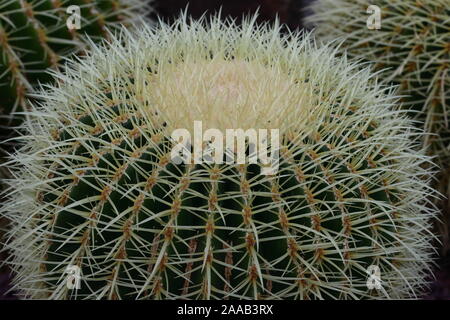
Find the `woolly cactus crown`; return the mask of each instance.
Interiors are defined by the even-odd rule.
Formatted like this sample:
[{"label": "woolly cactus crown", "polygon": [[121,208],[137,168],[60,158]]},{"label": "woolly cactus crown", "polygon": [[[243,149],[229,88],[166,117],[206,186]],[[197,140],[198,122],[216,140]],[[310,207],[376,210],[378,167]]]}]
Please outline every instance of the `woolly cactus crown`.
[{"label": "woolly cactus crown", "polygon": [[[450,165],[450,127],[449,121],[450,99],[450,2],[446,0],[382,0],[378,1],[362,0],[317,0],[312,7],[315,14],[308,19],[315,24],[318,37],[326,42],[340,38],[345,39],[343,46],[349,56],[373,63],[376,69],[385,71],[382,78],[386,81],[393,81],[400,86],[405,108],[412,109],[412,114],[424,123],[425,132],[432,133],[425,138],[425,146],[431,146],[430,153],[438,156],[439,164],[446,170]],[[368,15],[366,11],[370,5],[377,5],[381,11],[381,28],[377,30],[367,28]]]},{"label": "woolly cactus crown", "polygon": [[[183,17],[172,26],[144,27],[136,36],[123,29],[121,36],[102,46],[94,46],[91,52],[70,65],[65,74],[54,74],[60,81],[39,94],[45,102],[33,109],[24,125],[23,146],[10,161],[16,175],[10,182],[9,199],[1,211],[13,220],[8,246],[14,255],[10,263],[16,273],[15,285],[26,298],[104,298],[215,299],[232,298],[315,299],[319,298],[415,297],[426,285],[424,272],[430,259],[429,219],[436,213],[426,205],[428,173],[420,166],[429,159],[415,150],[419,134],[395,106],[397,98],[390,89],[378,85],[368,70],[335,56],[335,51],[328,46],[317,47],[308,34],[280,35],[279,26],[256,26],[253,20],[245,21],[242,27],[216,19],[189,23]],[[261,165],[210,164],[174,164],[170,162],[171,130],[178,128],[191,129],[193,120],[203,120],[205,128],[231,129],[244,128],[280,128],[281,150],[279,170],[275,175],[260,175]],[[379,291],[367,288],[367,267],[376,265],[381,271],[382,287]],[[73,290],[66,286],[67,267],[74,265],[81,269],[81,289]]]}]

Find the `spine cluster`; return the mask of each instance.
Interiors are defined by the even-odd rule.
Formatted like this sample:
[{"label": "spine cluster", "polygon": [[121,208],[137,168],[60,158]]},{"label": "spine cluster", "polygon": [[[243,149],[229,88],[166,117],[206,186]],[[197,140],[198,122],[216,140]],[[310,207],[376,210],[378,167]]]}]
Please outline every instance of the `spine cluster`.
[{"label": "spine cluster", "polygon": [[[416,150],[422,135],[396,106],[397,99],[392,89],[378,84],[370,71],[339,57],[331,47],[315,45],[308,34],[283,36],[278,27],[256,26],[253,20],[245,21],[242,27],[217,20],[193,22],[181,17],[173,26],[144,27],[135,36],[125,31],[107,46],[94,46],[86,57],[70,64],[64,74],[58,74],[60,81],[38,94],[42,103],[32,107],[29,118],[23,125],[23,145],[8,164],[14,169],[14,178],[10,180],[9,197],[1,212],[13,221],[7,245],[13,255],[10,263],[16,273],[15,286],[26,298],[139,299],[340,299],[416,297],[426,286],[425,272],[430,261],[430,220],[435,214],[426,197],[435,193],[428,187],[429,172],[422,167],[431,160]],[[207,125],[233,124],[237,127],[267,128],[275,123],[281,134],[280,165],[277,174],[261,176],[259,164],[174,164],[171,160],[171,130],[181,127],[188,128],[192,119],[209,119]],[[67,268],[73,266],[81,270],[81,289],[72,291],[65,282]],[[383,285],[377,291],[367,286],[367,270],[371,265],[380,269]],[[226,73],[237,66],[246,72]],[[271,86],[282,90],[262,90]],[[176,79],[176,87],[167,79]]]},{"label": "spine cluster", "polygon": [[420,121],[428,134],[424,139],[424,144],[430,155],[437,157],[436,161],[443,170],[443,174],[447,176],[450,165],[450,132],[449,127],[450,85],[450,9],[448,0],[387,0],[377,1],[376,5],[380,8],[381,17],[379,30],[367,28],[367,21],[369,16],[366,12],[367,8],[374,3],[367,0],[319,0],[312,6],[315,13],[309,20],[316,26],[316,32],[319,38],[325,41],[339,39],[343,40],[342,47],[350,57],[373,63],[375,70],[383,71],[381,79],[387,82],[393,82],[399,86],[404,108],[410,111],[410,115]]},{"label": "spine cluster", "polygon": [[[45,70],[57,70],[62,63],[63,58],[73,53],[81,52],[86,46],[88,35],[94,42],[109,38],[112,31],[122,24],[126,25],[131,23],[138,18],[144,3],[139,0],[129,0],[125,1],[113,0],[101,0],[97,1],[89,0],[60,0],[56,1],[48,0],[0,0],[0,114],[1,118],[0,125],[6,125],[11,122],[14,112],[26,110],[28,106],[29,93],[40,83],[51,81],[51,76]],[[80,29],[68,28],[67,21],[71,19],[72,13],[66,11],[68,7],[76,5],[80,10]]]}]

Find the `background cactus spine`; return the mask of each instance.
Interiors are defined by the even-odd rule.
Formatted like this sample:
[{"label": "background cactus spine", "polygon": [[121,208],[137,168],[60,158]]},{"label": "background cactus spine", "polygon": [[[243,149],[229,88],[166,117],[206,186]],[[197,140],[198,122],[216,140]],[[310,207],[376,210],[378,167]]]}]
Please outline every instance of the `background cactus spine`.
[{"label": "background cactus spine", "polygon": [[[23,110],[27,105],[28,94],[39,82],[43,83],[51,80],[51,76],[44,71],[48,69],[56,70],[62,62],[63,57],[81,51],[87,46],[86,36],[90,36],[93,41],[98,41],[109,37],[110,32],[118,28],[121,24],[128,25],[140,18],[142,9],[146,6],[144,1],[138,0],[123,1],[119,0],[101,0],[97,1],[87,0],[0,0],[0,96],[0,115],[3,119],[0,124],[7,125],[13,117],[12,113]],[[80,13],[80,29],[68,29],[67,20],[76,21],[73,13],[66,11],[71,6],[78,6]]]},{"label": "background cactus spine", "polygon": [[[345,39],[342,47],[350,57],[363,60],[374,65],[375,70],[384,70],[381,80],[399,85],[404,108],[410,110],[411,116],[415,118],[428,134],[423,138],[423,146],[428,149],[428,154],[435,157],[435,161],[441,169],[437,177],[439,181],[435,187],[448,198],[439,202],[445,224],[438,224],[444,246],[444,255],[448,252],[450,216],[450,207],[448,201],[450,194],[450,126],[449,122],[450,90],[450,4],[448,0],[385,0],[374,2],[367,0],[318,0],[311,6],[315,14],[307,19],[315,26],[317,37],[325,42],[334,39]],[[381,16],[381,28],[371,30],[366,26],[369,16],[366,12],[367,8],[374,4],[380,8]]]}]

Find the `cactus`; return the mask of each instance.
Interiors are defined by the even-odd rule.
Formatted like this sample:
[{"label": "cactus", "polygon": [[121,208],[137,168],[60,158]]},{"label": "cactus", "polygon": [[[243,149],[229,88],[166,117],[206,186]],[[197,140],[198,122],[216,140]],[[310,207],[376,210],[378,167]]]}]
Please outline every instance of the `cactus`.
[{"label": "cactus", "polygon": [[[401,89],[400,94],[404,95],[403,105],[429,134],[424,137],[423,144],[429,151],[429,155],[436,157],[436,162],[442,170],[437,177],[439,181],[436,187],[442,193],[450,196],[450,187],[448,183],[450,176],[450,125],[449,121],[450,91],[450,9],[448,0],[382,0],[374,2],[367,0],[317,0],[312,7],[315,14],[309,17],[309,23],[317,26],[316,35],[325,42],[334,39],[345,39],[342,46],[350,57],[372,62],[376,71],[384,70],[383,77],[386,81],[396,83]],[[369,29],[367,25],[369,15],[365,12],[371,4],[376,4],[381,10],[381,29]]]},{"label": "cactus", "polygon": [[[26,1],[12,0],[0,0],[0,115],[3,119],[0,124],[7,125],[11,123],[14,112],[23,110],[27,108],[28,93],[40,83],[48,82],[52,78],[44,70],[51,69],[56,69],[61,65],[63,57],[79,51],[85,47],[87,34],[94,41],[109,37],[108,28],[112,30],[116,28],[121,24],[129,24],[139,17],[139,12],[144,6],[144,2],[140,0],[123,1],[113,0],[102,0],[98,1],[88,0],[30,0]],[[79,5],[81,16],[80,29],[69,29],[66,23],[71,14],[65,11],[72,5]]]},{"label": "cactus", "polygon": [[[41,103],[34,105],[23,126],[22,145],[9,162],[15,178],[9,180],[8,200],[0,211],[13,221],[6,247],[12,250],[11,266],[15,273],[14,286],[24,298],[85,299],[345,299],[418,297],[427,286],[426,277],[432,257],[429,244],[433,237],[429,230],[435,210],[427,205],[434,193],[428,186],[429,172],[421,166],[431,160],[416,149],[422,135],[396,106],[397,98],[392,88],[380,85],[368,69],[338,57],[333,46],[317,46],[309,34],[281,34],[279,25],[257,25],[254,18],[245,20],[241,26],[218,19],[191,21],[182,16],[172,25],[145,26],[135,35],[125,30],[108,44],[95,45],[87,55],[69,63],[64,73],[56,73],[59,81],[38,93]],[[230,129],[280,129],[279,169],[264,176],[262,163],[242,164],[203,162],[175,163],[171,152],[175,143],[171,136],[176,128],[192,129],[195,120],[202,120],[205,128]],[[79,270],[80,288],[75,289],[66,282],[68,268]],[[380,270],[381,287],[373,288],[371,275],[366,270]]]},{"label": "cactus", "polygon": [[392,81],[399,85],[404,96],[404,106],[413,111],[424,124],[426,131],[433,134],[426,138],[426,145],[431,147],[431,154],[440,156],[440,163],[449,166],[450,151],[449,147],[450,135],[448,112],[450,104],[450,28],[449,24],[450,14],[449,4],[447,0],[424,1],[420,0],[381,0],[376,3],[381,10],[381,29],[368,29],[367,22],[369,16],[365,10],[374,3],[368,0],[319,0],[312,6],[316,14],[309,18],[309,22],[317,25],[316,35],[325,41],[340,38],[345,39],[343,46],[349,56],[374,63],[375,70],[385,70],[384,76],[388,81]]}]

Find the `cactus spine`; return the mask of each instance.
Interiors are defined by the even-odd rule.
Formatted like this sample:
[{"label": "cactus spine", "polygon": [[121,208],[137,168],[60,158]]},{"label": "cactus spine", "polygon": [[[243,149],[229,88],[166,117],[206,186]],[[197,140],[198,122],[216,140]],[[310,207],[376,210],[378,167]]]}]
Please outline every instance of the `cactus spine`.
[{"label": "cactus spine", "polygon": [[[404,95],[403,102],[405,109],[411,110],[411,115],[421,122],[428,135],[423,138],[424,145],[429,151],[429,155],[436,157],[436,163],[442,168],[438,178],[440,183],[436,187],[443,194],[450,195],[450,128],[449,117],[450,95],[450,2],[446,0],[383,0],[374,2],[367,0],[319,0],[312,6],[315,14],[308,20],[317,27],[316,32],[319,38],[325,41],[338,38],[345,39],[342,46],[350,57],[372,62],[376,70],[384,70],[383,77],[387,82],[393,82],[401,87],[400,94]],[[369,15],[365,12],[371,4],[376,4],[381,10],[381,30],[371,30],[366,26]],[[444,243],[447,242],[449,234],[445,234]]]},{"label": "cactus spine", "polygon": [[376,3],[381,9],[381,30],[371,30],[367,26],[368,15],[365,10],[373,3],[367,0],[319,0],[313,6],[315,13],[309,21],[317,25],[316,34],[325,41],[340,38],[345,39],[343,46],[349,56],[374,63],[377,70],[387,69],[384,75],[387,81],[393,81],[401,86],[401,94],[408,96],[403,99],[405,107],[413,110],[424,123],[426,131],[435,135],[427,136],[426,145],[431,147],[431,154],[440,156],[440,163],[445,168],[449,168],[450,154],[449,144],[450,138],[448,111],[450,104],[450,9],[448,0],[433,0],[429,1],[415,0],[381,0]]},{"label": "cactus spine", "polygon": [[[397,99],[391,89],[379,85],[368,70],[335,55],[335,50],[327,46],[317,46],[307,34],[280,35],[279,26],[256,26],[253,19],[246,20],[241,27],[216,19],[194,22],[182,17],[174,25],[146,26],[136,36],[125,31],[108,46],[95,46],[87,56],[69,65],[65,73],[56,75],[61,81],[39,94],[43,104],[34,107],[24,125],[23,145],[10,162],[15,177],[9,181],[9,199],[1,211],[14,221],[7,246],[14,252],[11,264],[16,273],[15,284],[25,298],[80,299],[345,299],[417,297],[426,286],[425,274],[430,260],[430,220],[436,212],[427,205],[426,195],[434,195],[427,186],[428,172],[420,166],[430,160],[415,150],[421,135],[395,106]],[[174,164],[171,160],[171,131],[178,128],[192,129],[193,120],[202,120],[206,128],[279,128],[281,140],[279,171],[272,175],[261,175],[261,164]],[[67,267],[73,265],[81,268],[81,289],[68,290],[65,281]],[[367,287],[367,267],[377,265],[382,275],[382,289],[373,291]]]},{"label": "cactus spine", "polygon": [[[124,1],[110,0],[101,0],[97,1],[85,0],[0,0],[0,116],[6,120],[0,122],[4,125],[10,123],[14,112],[26,109],[27,103],[27,95],[39,82],[43,83],[50,80],[51,76],[44,71],[48,69],[57,69],[62,62],[62,58],[79,51],[86,46],[86,34],[96,41],[108,37],[108,29],[115,29],[121,24],[129,24],[139,16],[140,9],[144,8],[144,3],[139,0]],[[70,15],[65,10],[72,5],[78,5],[81,12],[81,29],[68,29],[66,23]]]}]

